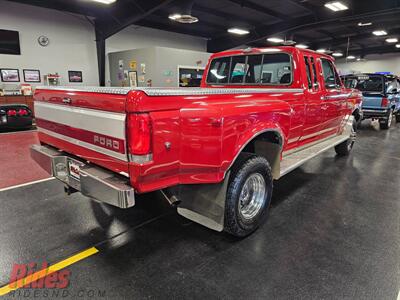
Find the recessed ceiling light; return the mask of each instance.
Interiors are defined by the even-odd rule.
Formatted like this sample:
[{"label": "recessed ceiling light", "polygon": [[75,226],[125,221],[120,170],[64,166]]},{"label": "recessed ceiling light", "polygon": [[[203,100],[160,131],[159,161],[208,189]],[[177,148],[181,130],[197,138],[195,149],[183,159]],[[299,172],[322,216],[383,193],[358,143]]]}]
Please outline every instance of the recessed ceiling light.
[{"label": "recessed ceiling light", "polygon": [[377,31],[373,31],[373,34],[377,36],[382,36],[387,35],[387,32],[384,30],[375,30]]},{"label": "recessed ceiling light", "polygon": [[237,28],[231,28],[227,30],[230,33],[240,35],[246,35],[250,33],[248,30],[241,29]]},{"label": "recessed ceiling light", "polygon": [[398,39],[396,38],[390,38],[386,39],[386,42],[391,43],[397,43],[398,41]]},{"label": "recessed ceiling light", "polygon": [[115,0],[92,0],[92,1],[101,3],[106,4],[111,4],[117,1]]},{"label": "recessed ceiling light", "polygon": [[336,52],[332,53],[333,56],[338,57],[342,57],[343,55],[344,54],[339,52]]},{"label": "recessed ceiling light", "polygon": [[307,45],[301,44],[297,44],[295,47],[302,49],[306,49],[309,47]]},{"label": "recessed ceiling light", "polygon": [[200,20],[196,17],[189,15],[183,15],[176,13],[177,14],[173,14],[169,15],[169,19],[170,19],[177,22],[187,24],[195,23],[199,21]]},{"label": "recessed ceiling light", "polygon": [[326,49],[320,49],[316,50],[318,53],[325,53],[326,51]]},{"label": "recessed ceiling light", "polygon": [[372,22],[368,22],[364,23],[360,22],[359,21],[358,26],[362,27],[365,26],[371,26],[372,24]]},{"label": "recessed ceiling light", "polygon": [[280,38],[275,37],[272,37],[267,39],[269,42],[277,43],[281,43],[285,41],[284,40]]},{"label": "recessed ceiling light", "polygon": [[400,48],[400,44],[396,44],[396,48]]},{"label": "recessed ceiling light", "polygon": [[325,8],[326,7],[336,12],[339,11],[347,10],[348,8],[348,6],[339,1],[335,1],[333,2],[329,2],[325,4]]},{"label": "recessed ceiling light", "polygon": [[347,59],[352,60],[356,58],[357,57],[351,55],[347,57]]},{"label": "recessed ceiling light", "polygon": [[360,61],[361,61],[361,58],[358,58],[355,60]]}]

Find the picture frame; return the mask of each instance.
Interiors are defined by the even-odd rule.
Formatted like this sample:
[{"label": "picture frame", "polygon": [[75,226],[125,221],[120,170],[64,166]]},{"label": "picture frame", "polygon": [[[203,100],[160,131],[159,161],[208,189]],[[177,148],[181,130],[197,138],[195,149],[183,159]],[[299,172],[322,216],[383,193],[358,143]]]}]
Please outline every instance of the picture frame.
[{"label": "picture frame", "polygon": [[69,82],[74,83],[82,83],[83,81],[82,71],[68,71],[68,74]]},{"label": "picture frame", "polygon": [[11,83],[20,82],[20,80],[19,69],[15,69],[3,68],[5,69],[0,69],[1,81],[4,82],[9,82]]},{"label": "picture frame", "polygon": [[33,83],[40,83],[41,81],[41,77],[40,70],[30,69],[23,69],[23,72],[24,82]]},{"label": "picture frame", "polygon": [[138,82],[137,71],[129,71],[128,76],[129,74],[129,86],[132,87],[137,88],[138,86]]}]

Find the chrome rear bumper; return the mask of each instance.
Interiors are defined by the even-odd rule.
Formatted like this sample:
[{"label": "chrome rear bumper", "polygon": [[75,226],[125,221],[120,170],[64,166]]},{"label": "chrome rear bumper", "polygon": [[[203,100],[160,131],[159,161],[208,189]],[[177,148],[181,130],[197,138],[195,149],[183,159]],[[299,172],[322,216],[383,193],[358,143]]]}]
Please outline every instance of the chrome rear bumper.
[{"label": "chrome rear bumper", "polygon": [[[81,192],[83,195],[108,204],[121,208],[128,208],[135,205],[135,194],[134,190],[129,184],[127,179],[119,175],[96,166],[91,165],[66,155],[66,154],[50,147],[37,145],[31,146],[31,157],[45,170],[51,175],[55,177],[67,185]],[[71,162],[76,165],[80,165],[79,178],[70,174],[69,165]]]}]

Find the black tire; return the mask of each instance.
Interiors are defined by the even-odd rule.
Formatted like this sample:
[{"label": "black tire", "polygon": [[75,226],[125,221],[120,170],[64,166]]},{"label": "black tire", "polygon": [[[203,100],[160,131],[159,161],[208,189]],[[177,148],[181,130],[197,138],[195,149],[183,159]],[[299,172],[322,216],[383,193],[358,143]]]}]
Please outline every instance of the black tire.
[{"label": "black tire", "polygon": [[[270,165],[265,158],[253,155],[242,154],[233,168],[232,171],[226,197],[224,230],[232,235],[239,237],[243,237],[247,236],[256,230],[266,219],[272,195],[273,187],[273,179]],[[254,186],[261,186],[265,185],[264,193],[260,192],[262,188],[254,190]],[[251,205],[253,201],[258,205]],[[245,205],[242,201],[248,202]],[[248,187],[253,187],[250,191]],[[254,199],[260,199],[260,201],[253,200]],[[241,195],[244,197],[240,200]]]},{"label": "black tire", "polygon": [[390,128],[392,123],[393,117],[393,111],[394,110],[390,109],[386,118],[384,119],[379,119],[380,129],[386,130]]},{"label": "black tire", "polygon": [[358,127],[359,126],[357,121],[353,119],[353,123],[351,137],[345,141],[335,147],[335,152],[336,150],[337,155],[342,156],[348,156],[352,150],[355,142],[356,140],[356,135]]}]

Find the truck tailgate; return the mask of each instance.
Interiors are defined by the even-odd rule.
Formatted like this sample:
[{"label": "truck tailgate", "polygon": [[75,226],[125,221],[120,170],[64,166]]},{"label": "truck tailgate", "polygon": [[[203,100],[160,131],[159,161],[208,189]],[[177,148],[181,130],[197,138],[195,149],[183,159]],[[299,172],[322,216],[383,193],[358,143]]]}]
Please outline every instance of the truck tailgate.
[{"label": "truck tailgate", "polygon": [[126,95],[116,94],[103,94],[87,92],[72,92],[47,89],[39,89],[35,94],[35,111],[36,121],[41,141],[52,146],[88,161],[92,162],[119,173],[128,173],[128,162],[126,136],[126,118],[125,107]]}]

